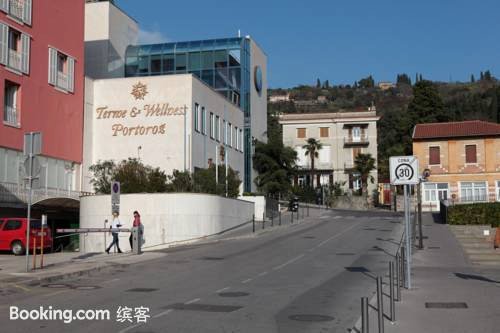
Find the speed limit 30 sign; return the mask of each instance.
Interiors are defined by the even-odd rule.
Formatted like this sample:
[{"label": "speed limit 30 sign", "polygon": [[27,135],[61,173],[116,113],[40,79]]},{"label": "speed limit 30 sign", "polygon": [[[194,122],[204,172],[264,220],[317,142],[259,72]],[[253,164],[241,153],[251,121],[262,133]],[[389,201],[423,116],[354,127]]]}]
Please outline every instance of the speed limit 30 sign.
[{"label": "speed limit 30 sign", "polygon": [[419,168],[418,159],[414,156],[397,156],[395,157],[390,157],[390,180],[392,185],[413,185],[419,183]]}]

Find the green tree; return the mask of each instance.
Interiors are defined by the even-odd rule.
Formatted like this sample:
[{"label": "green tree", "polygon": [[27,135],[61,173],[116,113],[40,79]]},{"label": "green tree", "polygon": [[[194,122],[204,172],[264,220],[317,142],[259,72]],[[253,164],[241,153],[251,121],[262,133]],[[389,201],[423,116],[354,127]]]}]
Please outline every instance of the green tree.
[{"label": "green tree", "polygon": [[168,181],[167,188],[167,192],[193,192],[194,190],[193,182],[193,178],[190,172],[186,171],[173,170],[173,173],[167,177]]},{"label": "green tree", "polygon": [[[216,175],[216,169],[215,165],[211,165],[208,169],[197,169],[194,174],[194,190],[197,192],[221,195],[221,196],[225,196],[226,190],[225,182],[226,184],[225,165],[218,165],[218,178]],[[238,196],[241,183],[238,172],[229,167],[228,168],[228,196],[233,198]]]},{"label": "green tree", "polygon": [[323,146],[322,143],[314,138],[309,138],[306,144],[301,148],[305,149],[305,155],[310,157],[311,163],[310,173],[311,177],[311,181],[310,186],[314,188],[314,178],[315,160],[319,155],[319,150],[321,150]]},{"label": "green tree", "polygon": [[104,161],[99,161],[95,164],[89,167],[89,171],[93,173],[93,177],[90,182],[94,188],[94,191],[101,194],[111,194],[111,184],[114,179],[114,171],[116,167],[115,162],[111,160],[106,160]]},{"label": "green tree", "polygon": [[475,79],[474,74],[471,74],[470,82],[473,83],[475,83]]},{"label": "green tree", "polygon": [[362,184],[362,190],[363,194],[368,195],[367,190],[368,180],[372,183],[374,182],[374,178],[370,175],[371,171],[375,170],[375,159],[369,154],[358,154],[355,159],[354,164],[354,170],[360,175]]},{"label": "green tree", "polygon": [[416,123],[441,122],[449,120],[444,111],[444,105],[436,85],[430,81],[422,80],[415,84],[413,88],[413,97],[408,106],[408,110],[411,121],[409,131],[410,131]]},{"label": "green tree", "polygon": [[316,88],[321,88],[321,82],[319,78],[318,78],[316,82]]},{"label": "green tree", "polygon": [[359,81],[358,83],[360,88],[373,88],[375,85],[374,79],[373,79],[372,75],[369,75],[369,76],[360,80]]}]

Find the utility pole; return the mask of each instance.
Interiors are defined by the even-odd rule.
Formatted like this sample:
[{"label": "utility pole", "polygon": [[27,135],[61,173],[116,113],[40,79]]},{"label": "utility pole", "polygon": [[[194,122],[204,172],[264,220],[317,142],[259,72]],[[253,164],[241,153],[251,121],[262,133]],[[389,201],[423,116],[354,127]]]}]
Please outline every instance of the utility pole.
[{"label": "utility pole", "polygon": [[422,181],[421,179],[418,185],[417,183],[417,212],[418,216],[419,234],[419,249],[423,249],[423,237],[422,216],[422,195],[421,191]]}]

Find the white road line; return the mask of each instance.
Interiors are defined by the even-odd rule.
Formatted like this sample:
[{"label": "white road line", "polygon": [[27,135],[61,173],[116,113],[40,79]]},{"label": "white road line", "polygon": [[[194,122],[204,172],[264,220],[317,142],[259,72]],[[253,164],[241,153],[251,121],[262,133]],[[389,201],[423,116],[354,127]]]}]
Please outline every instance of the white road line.
[{"label": "white road line", "polygon": [[61,290],[51,293],[43,295],[43,296],[48,297],[54,296],[59,294],[64,293],[70,291],[67,289],[65,290]]},{"label": "white road line", "polygon": [[245,284],[253,280],[254,279],[251,278],[241,281],[241,283]]},{"label": "white road line", "polygon": [[227,287],[220,289],[215,292],[218,293],[219,293],[224,291],[230,289],[230,287]]},{"label": "white road line", "polygon": [[101,282],[101,284],[109,283],[119,281],[117,280],[121,280],[118,278],[114,278],[116,279],[108,280]]},{"label": "white road line", "polygon": [[298,260],[305,256],[305,254],[302,254],[298,256],[280,265],[274,267],[273,270],[278,270]]},{"label": "white road line", "polygon": [[338,237],[339,237],[345,233],[349,231],[355,227],[359,225],[359,223],[355,223],[357,224],[354,224],[350,227],[344,230],[338,234],[335,235],[323,241],[317,245],[316,244],[316,248],[323,246],[323,245],[332,240]]},{"label": "white road line", "polygon": [[166,315],[172,312],[173,310],[174,309],[171,309],[167,310],[163,312],[157,314],[152,317],[153,318],[158,318],[162,316]]},{"label": "white road line", "polygon": [[258,274],[259,277],[264,276],[268,274],[267,270],[266,272],[261,272],[263,273]]},{"label": "white road line", "polygon": [[194,299],[184,303],[184,304],[188,305],[189,304],[195,303],[201,300],[200,298],[195,298],[197,299]]},{"label": "white road line", "polygon": [[138,324],[133,325],[126,328],[118,332],[120,333],[124,333],[128,331],[138,327],[142,325],[142,323],[138,323]]}]

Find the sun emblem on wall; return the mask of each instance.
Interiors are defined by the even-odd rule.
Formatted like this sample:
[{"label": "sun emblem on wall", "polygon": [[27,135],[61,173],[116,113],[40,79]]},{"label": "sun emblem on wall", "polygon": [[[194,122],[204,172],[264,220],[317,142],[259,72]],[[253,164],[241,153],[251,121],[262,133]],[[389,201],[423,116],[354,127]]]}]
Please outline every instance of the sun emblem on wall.
[{"label": "sun emblem on wall", "polygon": [[147,86],[139,81],[137,84],[133,85],[131,95],[133,95],[136,100],[143,100],[146,94],[147,95],[148,94],[147,87]]}]

